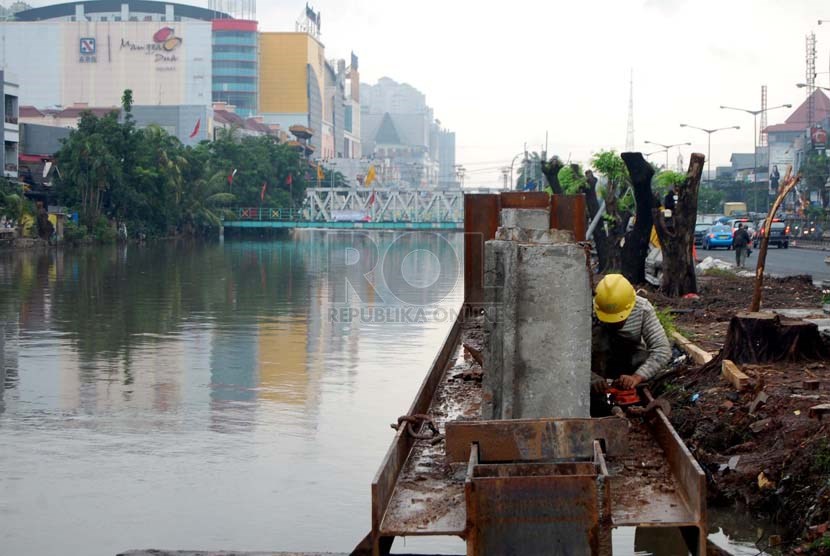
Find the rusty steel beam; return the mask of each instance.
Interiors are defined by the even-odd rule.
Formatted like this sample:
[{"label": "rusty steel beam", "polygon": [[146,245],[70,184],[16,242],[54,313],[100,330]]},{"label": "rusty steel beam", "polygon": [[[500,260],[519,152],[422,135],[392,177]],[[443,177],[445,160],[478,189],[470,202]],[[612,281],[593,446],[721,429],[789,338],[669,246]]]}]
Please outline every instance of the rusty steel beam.
[{"label": "rusty steel beam", "polygon": [[551,198],[551,227],[555,229],[561,229],[573,231],[575,241],[580,242],[586,239],[587,216],[586,215],[585,194],[579,194],[575,195],[553,195]]},{"label": "rusty steel beam", "polygon": [[485,242],[494,238],[499,224],[500,199],[498,194],[466,194],[464,198],[464,274],[465,302],[472,304],[478,304],[484,302],[484,250]]},{"label": "rusty steel beam", "polygon": [[[372,552],[375,556],[388,552],[387,542],[391,547],[391,541],[385,540],[379,535],[384,514],[394,490],[399,475],[416,440],[405,432],[406,427],[400,427],[373,480],[371,487],[372,509]],[[459,340],[463,315],[462,311],[445,339],[441,350],[434,360],[429,372],[422,383],[410,408],[408,415],[422,414],[428,411],[431,401],[448,365]]]},{"label": "rusty steel beam", "polygon": [[[689,508],[696,523],[695,526],[681,527],[681,532],[692,554],[696,556],[705,556],[707,547],[707,499],[705,474],[662,410],[657,408],[649,422],[653,433],[665,455],[672,473],[681,487],[681,493]],[[647,387],[643,392],[647,401],[651,402],[655,399]]]},{"label": "rusty steel beam", "polygon": [[593,442],[600,439],[604,445],[606,454],[613,455],[626,453],[628,445],[628,422],[624,419],[611,417],[600,419],[526,419],[479,421],[455,421],[446,423],[446,453],[448,463],[468,461],[471,444],[476,443],[482,460],[488,462],[533,461],[557,459],[590,459],[594,457]]}]

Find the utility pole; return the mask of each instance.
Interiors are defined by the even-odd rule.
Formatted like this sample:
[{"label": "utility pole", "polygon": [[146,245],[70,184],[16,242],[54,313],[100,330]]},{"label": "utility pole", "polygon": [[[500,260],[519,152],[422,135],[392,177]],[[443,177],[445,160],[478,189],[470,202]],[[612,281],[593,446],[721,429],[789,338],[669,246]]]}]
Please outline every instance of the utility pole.
[{"label": "utility pole", "polygon": [[757,154],[758,132],[757,125],[758,115],[779,108],[791,108],[792,104],[785,104],[777,106],[764,108],[755,110],[725,106],[720,106],[721,109],[735,110],[747,113],[753,116],[753,153],[754,157],[753,180],[753,211],[758,213],[757,192]]},{"label": "utility pole", "polygon": [[502,171],[503,181],[503,188],[508,191],[508,178],[510,171],[510,167],[504,167],[500,170]]}]

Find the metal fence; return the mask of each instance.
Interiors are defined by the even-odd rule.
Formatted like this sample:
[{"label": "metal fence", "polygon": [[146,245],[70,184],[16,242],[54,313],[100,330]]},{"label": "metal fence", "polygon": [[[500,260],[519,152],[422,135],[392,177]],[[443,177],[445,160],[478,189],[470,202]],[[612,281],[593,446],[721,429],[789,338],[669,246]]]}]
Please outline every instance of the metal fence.
[{"label": "metal fence", "polygon": [[236,216],[236,220],[255,221],[296,221],[303,220],[302,211],[298,209],[284,208],[258,207],[242,207],[231,209]]}]

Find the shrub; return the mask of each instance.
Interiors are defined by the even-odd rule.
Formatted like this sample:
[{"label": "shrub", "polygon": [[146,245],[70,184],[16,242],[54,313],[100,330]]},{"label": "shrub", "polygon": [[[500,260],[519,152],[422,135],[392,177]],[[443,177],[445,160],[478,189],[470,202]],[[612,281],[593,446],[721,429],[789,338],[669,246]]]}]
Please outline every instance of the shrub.
[{"label": "shrub", "polygon": [[87,237],[87,233],[85,227],[77,225],[73,220],[69,220],[64,227],[63,238],[65,242],[76,244],[86,241]]}]

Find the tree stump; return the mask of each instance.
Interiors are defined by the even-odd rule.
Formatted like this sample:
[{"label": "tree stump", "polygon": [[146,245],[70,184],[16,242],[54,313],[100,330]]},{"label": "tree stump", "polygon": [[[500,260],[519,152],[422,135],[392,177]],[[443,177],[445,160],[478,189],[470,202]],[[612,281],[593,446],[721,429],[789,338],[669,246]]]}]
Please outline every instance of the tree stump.
[{"label": "tree stump", "polygon": [[731,319],[720,358],[742,364],[756,364],[780,361],[791,361],[824,359],[828,356],[816,324],[800,320],[782,320],[777,314],[764,312],[743,312],[737,314]]}]

